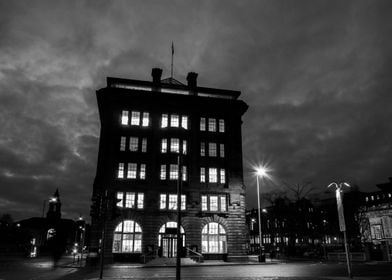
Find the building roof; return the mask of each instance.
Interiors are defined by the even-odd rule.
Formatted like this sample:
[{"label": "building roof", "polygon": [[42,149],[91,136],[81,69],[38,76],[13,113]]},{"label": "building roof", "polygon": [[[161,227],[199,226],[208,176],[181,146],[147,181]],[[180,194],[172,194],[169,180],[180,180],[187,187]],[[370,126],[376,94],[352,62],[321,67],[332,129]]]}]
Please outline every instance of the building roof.
[{"label": "building roof", "polygon": [[168,84],[181,85],[185,86],[186,85],[182,83],[175,79],[171,77],[167,78],[166,78],[162,80],[161,81],[162,84]]}]

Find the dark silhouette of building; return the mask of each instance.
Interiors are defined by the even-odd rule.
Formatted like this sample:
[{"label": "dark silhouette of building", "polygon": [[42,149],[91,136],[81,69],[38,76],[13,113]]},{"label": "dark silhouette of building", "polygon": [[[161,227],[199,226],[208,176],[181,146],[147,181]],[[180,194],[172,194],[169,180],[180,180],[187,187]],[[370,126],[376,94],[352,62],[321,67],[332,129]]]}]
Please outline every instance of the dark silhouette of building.
[{"label": "dark silhouette of building", "polygon": [[[105,232],[104,256],[106,261],[125,259],[137,261],[141,255],[172,257],[176,256],[176,245],[177,207],[181,207],[182,216],[181,223],[183,253],[192,251],[202,253],[205,258],[219,259],[246,254],[245,189],[243,182],[241,119],[248,107],[244,102],[238,99],[240,92],[236,91],[201,87],[197,85],[197,73],[188,72],[186,85],[173,78],[161,79],[162,70],[155,67],[152,71],[152,81],[145,81],[115,78],[107,78],[107,86],[96,92],[101,126],[97,171],[93,189],[91,248],[99,251],[103,228]],[[180,169],[182,174],[182,189],[181,206],[177,205],[177,183]],[[180,167],[177,160],[181,157]]]}]

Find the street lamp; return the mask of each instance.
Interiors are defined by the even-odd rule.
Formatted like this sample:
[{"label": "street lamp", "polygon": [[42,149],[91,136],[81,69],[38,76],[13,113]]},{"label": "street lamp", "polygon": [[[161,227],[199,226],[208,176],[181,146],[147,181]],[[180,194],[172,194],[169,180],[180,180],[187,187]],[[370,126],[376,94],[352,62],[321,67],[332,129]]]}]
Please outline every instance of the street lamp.
[{"label": "street lamp", "polygon": [[260,195],[259,176],[262,180],[264,177],[268,177],[268,172],[267,168],[263,166],[260,166],[255,169],[256,174],[257,188],[258,208],[258,214],[259,234],[259,262],[265,262],[265,256],[263,255],[262,248],[262,243],[261,224],[261,210],[260,199]]}]

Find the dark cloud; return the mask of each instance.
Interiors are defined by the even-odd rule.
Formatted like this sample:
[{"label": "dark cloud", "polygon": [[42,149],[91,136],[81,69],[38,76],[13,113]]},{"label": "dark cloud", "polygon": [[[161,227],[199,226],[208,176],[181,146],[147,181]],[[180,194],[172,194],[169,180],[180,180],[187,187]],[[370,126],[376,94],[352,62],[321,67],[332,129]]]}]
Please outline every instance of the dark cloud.
[{"label": "dark cloud", "polygon": [[372,189],[375,184],[386,180],[390,176],[392,132],[389,123],[392,116],[391,101],[392,46],[391,1],[243,1],[39,1],[0,1],[0,133],[0,212],[10,212],[18,218],[41,215],[43,200],[59,188],[63,203],[64,215],[72,219],[81,214],[88,217],[89,202],[96,166],[99,136],[99,120],[94,91],[104,86],[106,75],[149,80],[152,66],[164,68],[164,76],[169,76],[171,40],[175,45],[174,70],[176,79],[184,81],[187,71],[199,72],[199,84],[205,86],[242,90],[242,98],[251,106],[245,116],[243,125],[245,180],[248,190],[249,205],[254,206],[255,181],[251,173],[251,165],[260,162],[268,162],[273,170],[273,182],[264,182],[264,191],[280,189],[283,181],[290,183],[312,181],[315,188],[321,190],[332,180],[349,180],[356,183],[364,190]]}]

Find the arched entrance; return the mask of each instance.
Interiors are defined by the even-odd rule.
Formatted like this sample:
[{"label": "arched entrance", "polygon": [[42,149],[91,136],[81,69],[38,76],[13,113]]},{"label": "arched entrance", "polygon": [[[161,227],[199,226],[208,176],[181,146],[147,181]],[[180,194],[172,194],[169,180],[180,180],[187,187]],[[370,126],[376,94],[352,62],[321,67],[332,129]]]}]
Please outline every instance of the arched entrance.
[{"label": "arched entrance", "polygon": [[[160,254],[162,257],[166,257],[170,258],[178,256],[177,255],[177,222],[168,222],[162,226],[159,231],[158,242],[159,245],[161,250],[160,249]],[[185,247],[185,233],[183,228],[181,225],[180,229],[182,242],[182,247]]]}]

